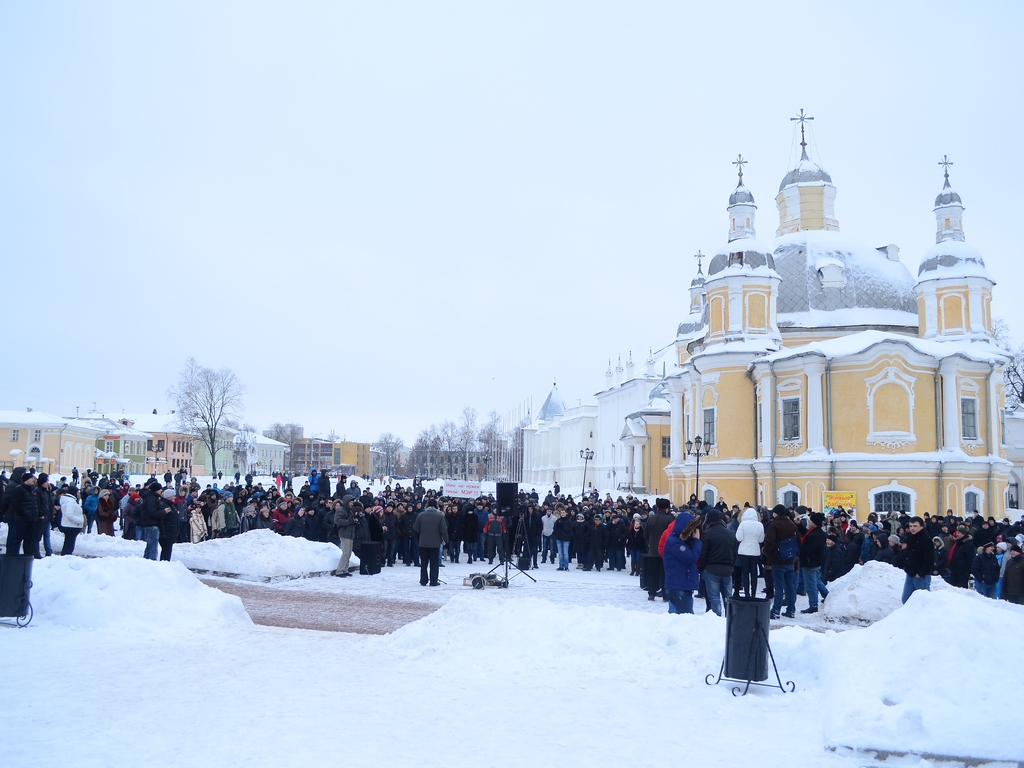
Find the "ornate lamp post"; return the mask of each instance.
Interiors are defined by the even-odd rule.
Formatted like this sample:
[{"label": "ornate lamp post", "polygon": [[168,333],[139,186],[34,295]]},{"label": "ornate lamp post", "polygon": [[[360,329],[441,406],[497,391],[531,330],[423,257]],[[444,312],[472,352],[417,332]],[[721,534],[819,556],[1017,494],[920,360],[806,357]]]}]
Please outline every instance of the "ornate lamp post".
[{"label": "ornate lamp post", "polygon": [[593,459],[594,453],[590,448],[580,450],[580,457],[584,459],[584,469],[582,489],[581,497],[586,495],[586,475],[588,462]]},{"label": "ornate lamp post", "polygon": [[483,479],[486,480],[488,472],[490,462],[492,457],[489,455],[485,455],[481,457],[481,461],[483,461],[485,467]]},{"label": "ornate lamp post", "polygon": [[693,456],[696,460],[696,487],[698,499],[700,498],[700,486],[699,482],[700,476],[700,460],[702,455],[708,456],[713,446],[713,441],[705,441],[699,434],[693,441],[687,440],[685,444],[686,448],[685,457]]}]

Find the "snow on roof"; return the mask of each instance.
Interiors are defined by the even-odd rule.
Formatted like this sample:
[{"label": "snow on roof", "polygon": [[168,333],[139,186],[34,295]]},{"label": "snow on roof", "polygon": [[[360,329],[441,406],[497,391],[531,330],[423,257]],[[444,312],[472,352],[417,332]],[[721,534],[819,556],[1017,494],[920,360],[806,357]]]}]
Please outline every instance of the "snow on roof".
[{"label": "snow on roof", "polygon": [[39,411],[27,411],[1,410],[0,415],[0,424],[6,424],[46,427],[57,427],[72,426],[97,431],[103,430],[77,423],[74,419],[68,419],[45,412]]},{"label": "snow on roof", "polygon": [[1007,355],[992,343],[964,341],[934,341],[871,330],[778,351],[752,361],[751,366],[763,363],[777,362],[807,355],[816,355],[831,359],[846,357],[862,353],[874,346],[885,343],[902,344],[928,356],[938,359],[959,356],[979,362],[1005,362]]},{"label": "snow on roof", "polygon": [[265,436],[258,433],[255,439],[256,445],[261,445],[276,446],[287,447],[287,444]]},{"label": "snow on roof", "polygon": [[[778,300],[778,319],[780,327],[788,324],[786,315],[812,310],[825,311],[853,308],[888,309],[911,314],[915,317],[909,325],[916,326],[917,300],[915,280],[902,262],[892,260],[876,248],[863,244],[834,231],[815,231],[794,232],[777,238],[774,253],[775,268],[781,278]],[[845,285],[840,288],[824,286],[819,271],[821,262],[831,265],[842,264]],[[828,326],[842,323],[827,322]]]},{"label": "snow on roof", "polygon": [[917,314],[901,310],[859,307],[852,307],[833,310],[823,310],[813,309],[802,312],[792,312],[778,315],[779,329],[794,328],[852,327],[861,326],[891,326],[913,328],[916,334],[919,323]]},{"label": "snow on roof", "polygon": [[[83,425],[108,434],[114,434],[122,436],[147,438],[152,436],[148,433],[139,429],[125,425],[113,417],[104,417],[85,417],[74,419],[68,419],[68,424],[79,425]],[[123,416],[120,418],[127,418]]]},{"label": "snow on roof", "polygon": [[561,415],[567,410],[567,406],[557,389],[557,387],[554,383],[538,414],[538,420],[551,420]]},{"label": "snow on roof", "polygon": [[919,281],[951,277],[980,277],[993,282],[985,266],[984,261],[979,251],[967,242],[950,239],[934,245],[923,255],[918,271]]},{"label": "snow on roof", "polygon": [[142,413],[140,414],[123,414],[118,418],[124,418],[131,422],[133,427],[146,432],[171,433],[176,433],[185,434],[176,423],[176,414],[162,414]]}]

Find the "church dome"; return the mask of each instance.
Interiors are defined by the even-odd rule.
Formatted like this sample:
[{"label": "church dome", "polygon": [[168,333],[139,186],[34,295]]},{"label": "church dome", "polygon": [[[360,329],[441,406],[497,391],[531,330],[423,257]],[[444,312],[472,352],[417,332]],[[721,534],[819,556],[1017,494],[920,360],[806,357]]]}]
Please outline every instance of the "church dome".
[{"label": "church dome", "polygon": [[953,239],[940,242],[926,251],[919,266],[918,274],[919,280],[934,279],[946,277],[982,277],[991,280],[980,252],[967,242]]},{"label": "church dome", "polygon": [[779,327],[893,326],[914,328],[918,325],[915,281],[903,263],[889,255],[886,248],[875,248],[857,243],[833,231],[810,230],[792,233],[778,238],[774,254],[775,269],[781,278],[778,301]]},{"label": "church dome", "polygon": [[947,179],[947,184],[936,198],[935,203],[935,208],[946,206],[953,204],[962,205],[961,199],[958,193],[949,187]]},{"label": "church dome", "polygon": [[710,262],[708,276],[712,277],[728,269],[736,269],[755,270],[759,268],[775,269],[775,264],[772,247],[753,238],[744,238],[731,241],[714,256]]},{"label": "church dome", "polygon": [[729,205],[747,204],[752,205],[754,204],[754,200],[753,196],[745,186],[741,183],[729,197]]},{"label": "church dome", "polygon": [[692,279],[690,286],[691,288],[695,288],[704,286],[706,281],[704,276],[702,272],[698,271],[697,275]]},{"label": "church dome", "polygon": [[807,157],[805,153],[796,167],[789,171],[780,184],[779,191],[781,192],[788,186],[817,183],[833,183],[830,174]]}]

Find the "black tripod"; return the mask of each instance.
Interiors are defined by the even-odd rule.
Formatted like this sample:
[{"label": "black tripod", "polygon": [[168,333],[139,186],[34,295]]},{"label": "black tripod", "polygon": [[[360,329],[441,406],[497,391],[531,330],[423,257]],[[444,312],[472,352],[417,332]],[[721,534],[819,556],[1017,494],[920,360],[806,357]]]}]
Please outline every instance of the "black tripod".
[{"label": "black tripod", "polygon": [[[510,578],[515,578],[516,575],[524,575],[536,584],[535,579],[523,570],[513,559],[516,550],[520,545],[528,542],[525,523],[525,514],[518,515],[518,521],[516,525],[516,530],[511,549],[507,548],[498,564],[487,572],[491,574],[504,567],[504,576],[503,583],[506,588],[510,581],[509,570],[513,568],[519,573],[515,574]],[[502,513],[508,513],[510,509],[503,509]]]}]

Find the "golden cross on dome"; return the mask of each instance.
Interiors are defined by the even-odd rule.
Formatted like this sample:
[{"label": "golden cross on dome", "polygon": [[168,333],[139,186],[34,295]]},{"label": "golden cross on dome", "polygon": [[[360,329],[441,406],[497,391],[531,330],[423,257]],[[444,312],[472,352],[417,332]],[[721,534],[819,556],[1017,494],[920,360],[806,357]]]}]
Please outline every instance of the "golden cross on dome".
[{"label": "golden cross on dome", "polygon": [[738,169],[739,179],[739,186],[742,186],[743,166],[749,162],[744,160],[741,154],[739,154],[736,161],[733,161],[732,164],[737,165]]},{"label": "golden cross on dome", "polygon": [[798,121],[800,124],[802,153],[806,158],[805,124],[806,122],[813,121],[814,118],[806,115],[802,107],[797,117],[790,118],[791,121]]}]

